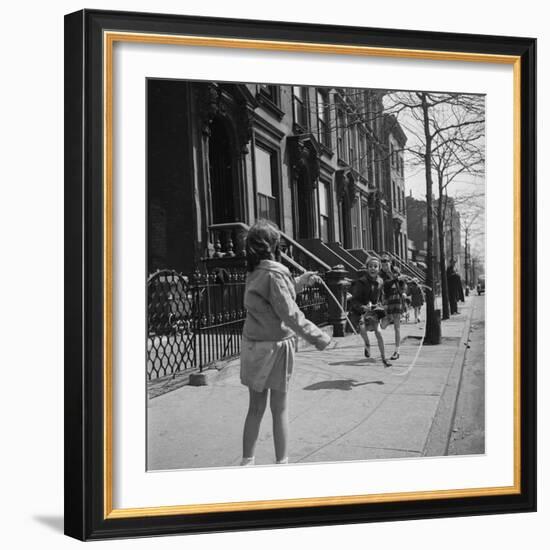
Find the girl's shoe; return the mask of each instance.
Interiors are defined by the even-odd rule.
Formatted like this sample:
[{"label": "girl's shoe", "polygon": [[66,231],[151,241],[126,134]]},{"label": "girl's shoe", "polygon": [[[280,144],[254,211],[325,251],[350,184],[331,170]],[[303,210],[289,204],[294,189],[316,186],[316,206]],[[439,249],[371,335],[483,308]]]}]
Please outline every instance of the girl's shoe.
[{"label": "girl's shoe", "polygon": [[395,351],[391,357],[389,358],[392,360],[398,360],[400,356],[399,352]]},{"label": "girl's shoe", "polygon": [[285,457],[280,460],[278,460],[277,459],[276,464],[288,464],[288,457]]},{"label": "girl's shoe", "polygon": [[243,457],[240,464],[242,466],[251,466],[255,465],[255,458],[254,456],[252,457]]},{"label": "girl's shoe", "polygon": [[369,347],[365,346],[364,350],[364,354],[366,358],[370,358],[371,354],[370,353],[370,345]]},{"label": "girl's shoe", "polygon": [[382,361],[385,367],[388,368],[386,367],[390,367],[392,366],[390,362],[385,358],[382,358]]}]

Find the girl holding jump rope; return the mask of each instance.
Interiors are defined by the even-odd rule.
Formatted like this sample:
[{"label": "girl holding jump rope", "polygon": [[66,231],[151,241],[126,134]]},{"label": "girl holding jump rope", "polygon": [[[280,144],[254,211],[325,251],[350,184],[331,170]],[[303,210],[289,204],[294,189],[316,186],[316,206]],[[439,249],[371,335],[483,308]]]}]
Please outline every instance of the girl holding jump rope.
[{"label": "girl holding jump rope", "polygon": [[247,313],[243,329],[240,375],[241,382],[249,388],[249,404],[243,431],[243,455],[241,466],[254,465],[255,449],[261,423],[269,397],[272,419],[276,464],[288,464],[288,390],[294,362],[295,346],[295,336],[299,335],[320,350],[327,348],[331,340],[329,336],[306,318],[295,302],[296,293],[319,280],[315,273],[307,272],[295,279],[281,262],[280,243],[280,232],[274,224],[266,220],[259,220],[249,229],[246,241],[247,267],[248,271],[245,288],[244,304]]}]

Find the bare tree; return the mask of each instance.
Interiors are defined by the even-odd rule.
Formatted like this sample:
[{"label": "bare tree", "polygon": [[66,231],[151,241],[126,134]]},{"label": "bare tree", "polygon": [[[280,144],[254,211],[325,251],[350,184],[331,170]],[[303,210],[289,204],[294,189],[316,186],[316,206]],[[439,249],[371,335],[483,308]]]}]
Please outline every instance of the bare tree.
[{"label": "bare tree", "polygon": [[437,143],[432,153],[433,169],[437,177],[438,193],[437,206],[435,210],[439,237],[439,265],[442,287],[443,319],[449,319],[449,302],[446,272],[445,228],[448,209],[448,193],[450,185],[461,175],[467,173],[471,175],[482,174],[484,169],[484,118],[480,118],[478,110],[470,111],[471,102],[469,101],[466,107],[452,108],[450,117],[455,124],[444,132],[437,134],[433,143]]},{"label": "bare tree", "polygon": [[[448,194],[449,186],[462,174],[480,174],[484,169],[484,102],[483,97],[467,94],[420,92],[395,92],[388,94],[386,100],[387,112],[395,115],[408,135],[414,136],[407,148],[413,165],[423,165],[426,181],[427,225],[427,285],[433,289],[434,281],[434,268],[433,261],[434,253],[433,220],[434,210],[439,236],[439,268],[442,288],[443,308],[443,318],[449,318],[449,308],[446,273],[445,248],[445,219],[447,208],[445,198]],[[435,323],[433,291],[427,293],[427,335],[430,340]],[[434,209],[434,176],[437,187],[438,195],[436,207]]]},{"label": "bare tree", "polygon": [[[439,270],[442,287],[443,317],[448,319],[449,309],[446,274],[445,244],[445,223],[447,212],[446,198],[453,183],[462,175],[476,176],[484,172],[485,103],[482,96],[469,94],[416,91],[412,92],[385,92],[378,90],[335,89],[338,101],[323,103],[324,131],[339,138],[351,139],[358,126],[363,128],[377,154],[372,157],[367,149],[354,148],[356,157],[349,160],[352,166],[356,160],[361,167],[367,155],[370,164],[384,162],[390,154],[384,135],[380,130],[384,116],[393,115],[409,137],[406,148],[410,165],[422,167],[426,180],[427,236],[427,264],[426,285],[430,288],[426,294],[427,312],[427,341],[431,338],[434,326],[434,215],[439,237]],[[307,105],[310,121],[320,115],[318,97]],[[434,194],[434,185],[437,185],[437,200]],[[383,107],[380,100],[384,96]]]}]

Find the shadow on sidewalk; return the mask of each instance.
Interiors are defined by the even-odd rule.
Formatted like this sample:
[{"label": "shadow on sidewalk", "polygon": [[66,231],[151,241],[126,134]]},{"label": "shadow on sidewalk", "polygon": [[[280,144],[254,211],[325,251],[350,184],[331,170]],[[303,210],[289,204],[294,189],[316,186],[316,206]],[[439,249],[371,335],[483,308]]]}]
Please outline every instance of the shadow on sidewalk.
[{"label": "shadow on sidewalk", "polygon": [[328,366],[332,366],[348,365],[355,366],[361,366],[376,365],[377,363],[375,358],[363,358],[359,359],[345,361],[327,362]]},{"label": "shadow on sidewalk", "polygon": [[344,379],[342,380],[331,380],[319,382],[303,388],[305,390],[311,391],[314,390],[324,390],[331,389],[338,390],[349,391],[356,387],[373,384],[378,385],[384,385],[384,381],[373,381],[358,383],[353,379]]}]

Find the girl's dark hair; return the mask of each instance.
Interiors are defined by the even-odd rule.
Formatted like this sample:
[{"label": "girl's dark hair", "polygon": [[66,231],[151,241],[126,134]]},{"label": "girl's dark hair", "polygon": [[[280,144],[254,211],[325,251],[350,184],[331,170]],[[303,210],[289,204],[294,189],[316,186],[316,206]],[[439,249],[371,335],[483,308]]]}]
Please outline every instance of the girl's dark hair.
[{"label": "girl's dark hair", "polygon": [[249,229],[246,239],[247,270],[252,272],[262,260],[267,259],[280,261],[280,232],[277,226],[268,220],[260,219]]}]

